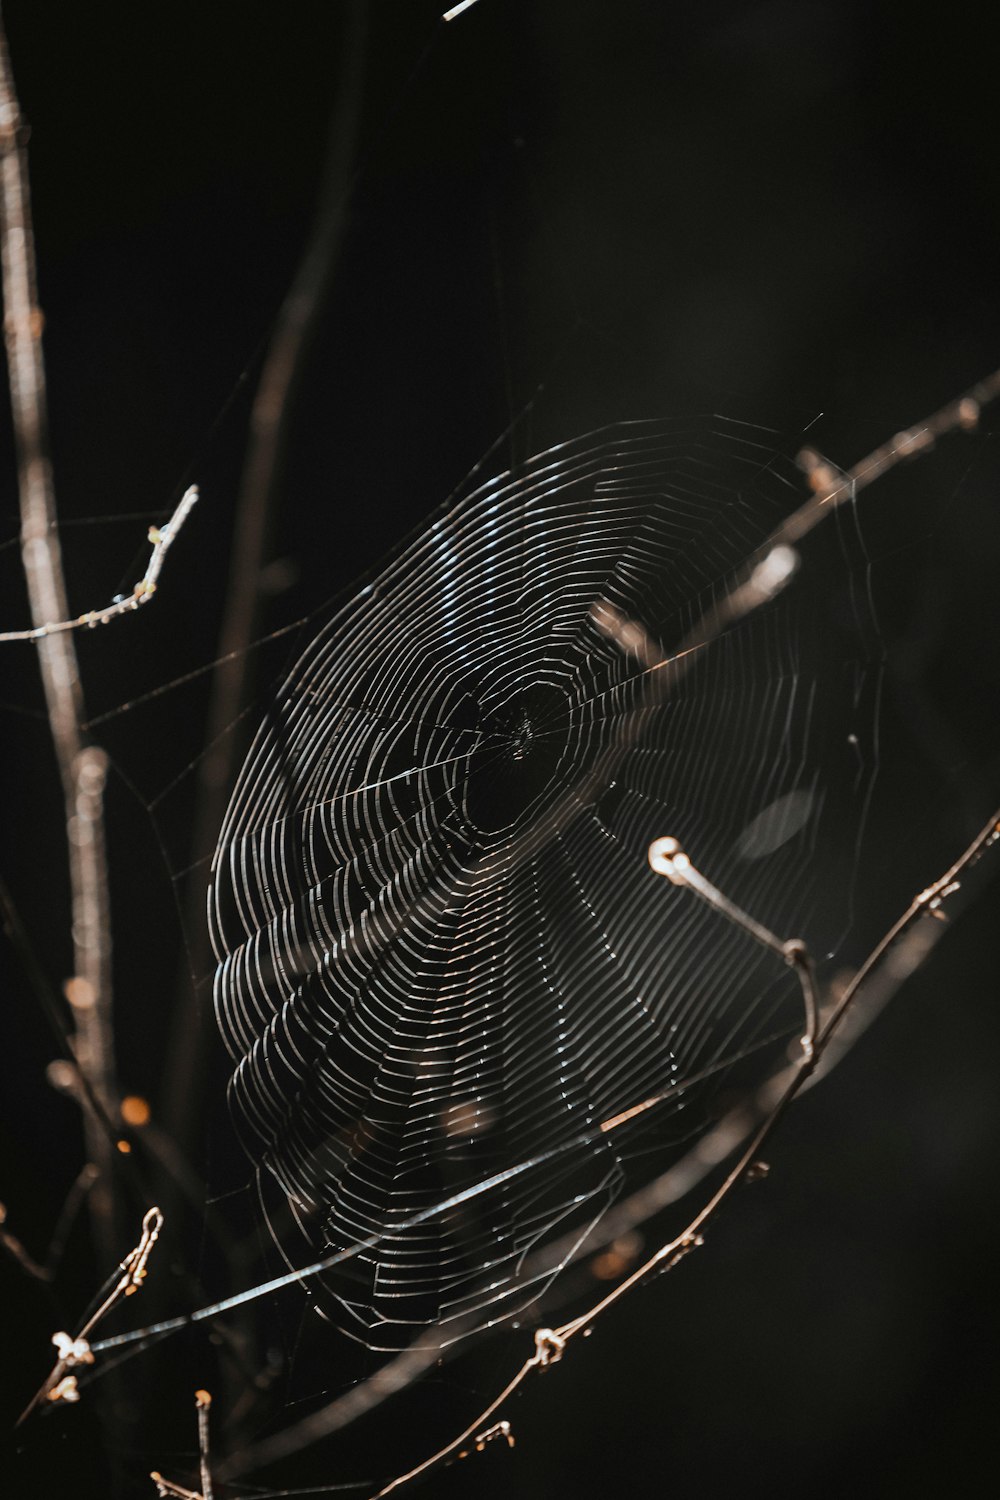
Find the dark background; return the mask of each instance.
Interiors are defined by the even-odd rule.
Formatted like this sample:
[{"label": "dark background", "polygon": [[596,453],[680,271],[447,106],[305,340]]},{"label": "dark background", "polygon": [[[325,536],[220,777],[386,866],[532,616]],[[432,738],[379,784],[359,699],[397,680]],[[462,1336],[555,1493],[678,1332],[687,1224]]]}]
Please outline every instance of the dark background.
[{"label": "dark background", "polygon": [[[845,465],[1000,364],[994,50],[985,6],[921,21],[903,4],[725,3],[682,8],[623,0],[485,0],[445,28],[434,6],[412,0],[369,7],[354,184],[334,283],[295,404],[258,634],[316,610],[438,505],[500,438],[484,472],[609,419],[714,409],[801,432]],[[341,4],[44,8],[8,2],[3,9],[30,145],[57,487],[72,608],[98,606],[141,575],[144,531],[194,478],[203,496],[149,610],[80,641],[87,707],[115,766],[109,793],[120,1079],[167,1117],[163,1065],[179,989],[205,1002],[207,966],[184,908],[195,763],[204,750],[208,677],[173,686],[215,655],[250,401],[268,336],[309,231],[346,44]],[[964,1494],[990,1477],[997,1396],[997,1148],[1000,1138],[994,891],[988,890],[835,1076],[796,1108],[774,1148],[772,1178],[740,1201],[688,1265],[634,1298],[515,1406],[516,1451],[492,1450],[428,1482],[434,1495],[600,1495],[695,1488],[704,1495]],[[1000,800],[996,618],[999,466],[987,423],[866,497],[890,676],[884,767],[863,871],[873,931],[948,864]],[[8,1460],[15,1494],[148,1494],[151,1467],[192,1484],[193,1388],[213,1378],[206,1350],[192,1344],[124,1367],[148,1416],[137,1430],[101,1420],[99,1395],[45,1419]],[[4,875],[43,970],[57,989],[71,967],[60,798],[29,647],[4,648]],[[39,1256],[82,1157],[77,1110],[44,1081],[56,1047],[10,951],[2,1052],[0,1195],[12,1230]],[[273,1480],[275,1488],[394,1472],[487,1399],[522,1351],[500,1345],[441,1374],[425,1399]],[[57,1281],[58,1316],[38,1288],[4,1263],[4,1373],[14,1413],[45,1373],[49,1332],[70,1324],[98,1277],[81,1223]],[[195,1166],[217,1192],[242,1179],[215,1103],[223,1077],[218,1059],[184,1105]],[[15,471],[4,417],[2,625],[28,623],[18,565]],[[341,1352],[302,1355],[290,1399],[357,1378]],[[163,1252],[171,1308],[183,1303],[182,1263],[214,1268],[195,1226]],[[254,692],[263,692],[290,648],[285,638],[252,654]]]}]

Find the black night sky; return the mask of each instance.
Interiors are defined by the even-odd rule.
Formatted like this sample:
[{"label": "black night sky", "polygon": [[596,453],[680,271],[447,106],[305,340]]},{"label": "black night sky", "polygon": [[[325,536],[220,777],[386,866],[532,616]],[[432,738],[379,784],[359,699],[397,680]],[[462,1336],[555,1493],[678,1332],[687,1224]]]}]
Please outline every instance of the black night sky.
[{"label": "black night sky", "polygon": [[[196,1179],[221,1195],[247,1179],[224,1117],[225,1065],[211,1031],[205,1069],[179,1088],[169,1062],[180,997],[208,1016],[211,967],[188,878],[211,683],[230,571],[251,404],[277,316],[310,236],[336,108],[353,136],[344,215],[331,282],[291,404],[245,688],[257,708],[309,629],[283,631],[345,592],[482,464],[482,476],[608,421],[716,410],[800,435],[845,466],[1000,366],[1000,185],[992,14],[984,5],[932,15],[891,0],[719,0],[686,7],[643,0],[481,0],[448,26],[428,0],[47,7],[6,0],[2,12],[29,140],[54,466],[72,612],[129,590],[145,564],[145,531],[196,481],[202,494],[149,609],[78,641],[91,736],[111,754],[108,811],[115,949],[116,1041],[123,1092],[149,1098],[161,1149],[137,1137],[123,1175],[127,1238],[173,1139],[182,1139]],[[972,1494],[995,1470],[1000,1061],[994,881],[837,1072],[796,1107],[770,1149],[771,1177],[738,1199],[690,1262],[636,1295],[509,1411],[517,1439],[434,1475],[423,1492],[447,1497],[856,1496]],[[1000,656],[996,619],[1000,477],[995,414],[871,491],[861,504],[888,664],[883,770],[862,862],[858,952],[957,855],[1000,802]],[[27,977],[23,947],[5,939],[0,1088],[0,1195],[9,1231],[40,1260],[83,1156],[79,1109],[45,1080],[58,1048],[36,990],[59,994],[72,965],[60,793],[31,646],[7,645],[0,700],[5,769],[2,876],[40,978]],[[241,1355],[272,1388],[240,1429],[217,1342],[186,1335],[122,1366],[124,1385],[38,1419],[0,1458],[0,1490],[19,1496],[152,1496],[151,1468],[196,1489],[194,1388],[214,1384],[219,1450],[297,1415],[371,1371],[366,1351],[297,1338],[294,1310],[284,1309]],[[390,1475],[423,1457],[487,1402],[525,1352],[498,1338],[440,1371],[403,1405],[255,1482],[265,1494]],[[101,1278],[82,1215],[49,1288],[0,1258],[5,1427],[47,1373],[52,1331],[72,1325]],[[193,1306],[195,1268],[210,1297],[231,1291],[225,1259],[189,1201],[172,1218],[157,1285],[115,1315],[121,1328]],[[27,625],[10,417],[0,415],[3,629]],[[219,1205],[235,1237],[256,1244],[249,1193]],[[238,1263],[239,1286],[276,1268],[250,1251]],[[255,707],[230,732],[244,747]]]}]

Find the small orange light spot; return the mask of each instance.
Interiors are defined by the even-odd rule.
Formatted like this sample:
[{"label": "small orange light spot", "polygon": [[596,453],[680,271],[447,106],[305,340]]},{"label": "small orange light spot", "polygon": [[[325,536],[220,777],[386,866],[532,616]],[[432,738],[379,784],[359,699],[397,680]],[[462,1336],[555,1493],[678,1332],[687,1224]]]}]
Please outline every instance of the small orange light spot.
[{"label": "small orange light spot", "polygon": [[96,998],[94,987],[90,981],[80,976],[74,976],[66,980],[63,988],[66,998],[75,1009],[89,1009],[94,1006]]},{"label": "small orange light spot", "polygon": [[140,1096],[129,1095],[123,1098],[120,1105],[120,1112],[123,1122],[132,1127],[142,1127],[148,1123],[151,1115],[150,1105],[147,1100]]},{"label": "small orange light spot", "polygon": [[131,1154],[131,1145],[127,1140],[119,1139],[116,1143],[118,1151],[122,1154]]}]

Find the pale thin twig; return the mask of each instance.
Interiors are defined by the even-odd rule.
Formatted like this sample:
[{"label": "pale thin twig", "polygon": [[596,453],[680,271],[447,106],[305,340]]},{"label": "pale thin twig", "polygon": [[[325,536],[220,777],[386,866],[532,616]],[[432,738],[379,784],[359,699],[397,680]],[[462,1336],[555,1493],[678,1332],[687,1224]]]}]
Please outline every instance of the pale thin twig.
[{"label": "pale thin twig", "polygon": [[76,1377],[66,1375],[72,1368],[93,1363],[94,1355],[89,1343],[90,1335],[118,1302],[141,1288],[147,1273],[147,1264],[164,1222],[160,1208],[152,1207],[143,1216],[141,1236],[137,1244],[121,1261],[109,1291],[75,1337],[59,1331],[52,1340],[59,1352],[59,1357],[48,1376],[20,1416],[16,1425],[20,1426],[42,1402],[47,1400],[77,1400]]},{"label": "pale thin twig", "polygon": [[171,1500],[205,1500],[199,1492],[190,1490],[166,1478],[156,1471],[152,1471],[150,1477],[156,1485],[159,1497],[171,1497]]},{"label": "pale thin twig", "polygon": [[156,591],[159,577],[168,550],[198,498],[198,487],[192,486],[186,490],[167,524],[161,527],[151,526],[147,535],[153,548],[144,575],[135,585],[131,594],[117,597],[112,603],[100,609],[88,611],[73,618],[40,624],[30,629],[4,631],[0,632],[0,643],[39,641],[58,634],[106,624],[119,616],[133,612],[151,599]]},{"label": "pale thin twig", "polygon": [[202,1492],[202,1500],[213,1500],[213,1495],[209,1453],[209,1411],[212,1399],[210,1393],[203,1389],[196,1392],[196,1401],[198,1416],[200,1473]]},{"label": "pale thin twig", "polygon": [[773,1109],[720,1187],[677,1238],[660,1249],[594,1307],[558,1331],[565,1340],[593,1323],[594,1319],[615,1302],[634,1284],[645,1277],[662,1260],[694,1237],[743,1179],[789,1104],[814,1070],[860,988],[881,963],[898,938],[925,913],[938,914],[944,901],[958,889],[958,878],[966,868],[977,860],[988,846],[996,843],[1000,837],[1000,809],[998,809],[948,870],[929,887],[919,893],[875,947],[844,989],[818,1034],[812,1052],[804,1052],[802,1058],[791,1068],[787,1083],[776,1100]]},{"label": "pale thin twig", "polygon": [[[790,1099],[832,1068],[842,1055],[841,1038],[859,1003],[881,1008],[924,960],[947,926],[941,920],[914,925],[921,911],[940,918],[943,902],[956,900],[958,875],[966,875],[987,845],[997,840],[1000,808],[942,879],[920,894],[860,968],[824,1026],[817,1031],[815,1053],[811,1062],[804,1052],[790,1065],[769,1076],[752,1095],[733,1107],[697,1144],[658,1178],[611,1209],[582,1242],[572,1234],[536,1253],[525,1265],[525,1280],[533,1281],[561,1265],[583,1260],[689,1195],[717,1167],[753,1137],[728,1179],[727,1193],[756,1174],[760,1148]],[[366,1415],[414,1383],[424,1372],[460,1349],[460,1332],[443,1349],[431,1328],[415,1343],[365,1381],[310,1416],[240,1452],[221,1466],[225,1479],[285,1459]],[[392,1483],[390,1489],[457,1454],[540,1362],[537,1348],[502,1392],[445,1450]],[[668,1269],[701,1241],[692,1224],[629,1280],[626,1289],[657,1265]],[[558,1347],[550,1348],[546,1363],[554,1363],[572,1332],[557,1330]],[[593,1308],[580,1324],[590,1326],[596,1314]],[[617,1290],[600,1305],[605,1308],[621,1294]],[[712,1200],[718,1209],[724,1199]]]},{"label": "pale thin twig", "polygon": [[844,473],[806,448],[797,457],[814,493],[771,532],[738,573],[727,592],[704,613],[678,645],[667,654],[647,632],[642,622],[631,620],[606,599],[598,597],[591,606],[590,617],[595,628],[641,662],[642,694],[635,708],[623,718],[618,737],[536,823],[524,829],[504,859],[522,862],[550,843],[607,786],[641,730],[647,711],[661,703],[699,659],[703,652],[731,628],[779,595],[788,585],[801,566],[796,544],[832,513],[897,464],[931,449],[938,438],[954,431],[971,431],[976,427],[982,407],[1000,397],[1000,369],[923,421],[887,440]]},{"label": "pale thin twig", "polygon": [[667,877],[673,884],[686,887],[731,923],[741,928],[758,943],[778,955],[796,971],[802,992],[807,1030],[800,1041],[807,1054],[811,1054],[819,1025],[819,1006],[813,961],[806,945],[800,938],[781,939],[719,891],[692,862],[677,840],[670,835],[653,840],[648,852],[649,865],[654,871]]},{"label": "pale thin twig", "polygon": [[213,1500],[213,1492],[209,1461],[209,1415],[212,1399],[208,1391],[199,1388],[195,1395],[198,1418],[199,1446],[199,1458],[201,1491],[194,1491],[166,1478],[159,1471],[152,1471],[150,1477],[156,1486],[160,1497],[171,1497],[175,1500]]},{"label": "pale thin twig", "polygon": [[701,1230],[746,1179],[777,1124],[816,1067],[862,985],[877,971],[896,942],[923,914],[939,914],[943,902],[959,888],[959,877],[990,845],[1000,842],[1000,808],[941,878],[916,896],[858,969],[818,1033],[812,1051],[804,1051],[798,1061],[781,1076],[780,1090],[769,1112],[718,1188],[679,1234],[661,1247],[587,1311],[557,1328],[535,1330],[535,1350],[492,1402],[454,1439],[437,1452],[378,1491],[374,1500],[385,1496],[458,1455],[470,1438],[494,1418],[529,1375],[559,1361],[571,1339],[592,1328],[597,1319],[655,1271],[671,1270],[691,1251],[702,1243]]}]

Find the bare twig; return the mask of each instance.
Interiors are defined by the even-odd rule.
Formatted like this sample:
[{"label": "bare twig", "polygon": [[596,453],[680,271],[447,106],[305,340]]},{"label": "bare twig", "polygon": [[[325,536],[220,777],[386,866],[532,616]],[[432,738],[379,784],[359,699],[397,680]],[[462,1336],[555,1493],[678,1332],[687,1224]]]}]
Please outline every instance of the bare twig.
[{"label": "bare twig", "polygon": [[[987,847],[1000,842],[1000,808],[948,870],[929,887],[917,895],[856,972],[816,1036],[813,1048],[805,1051],[793,1066],[777,1077],[778,1090],[772,1090],[771,1108],[723,1181],[679,1235],[663,1245],[586,1312],[557,1328],[535,1330],[535,1350],[498,1395],[459,1435],[432,1456],[379,1490],[373,1500],[378,1500],[458,1455],[478,1431],[491,1422],[531,1374],[560,1360],[570,1340],[592,1328],[597,1319],[653,1273],[672,1269],[693,1249],[702,1243],[701,1231],[749,1175],[782,1116],[813,1073],[862,986],[879,973],[897,943],[924,915],[940,915],[943,903],[960,888],[960,876],[979,859]],[[909,954],[898,967],[904,975],[912,971]],[[916,952],[927,952],[916,944]]]},{"label": "bare twig", "polygon": [[701,900],[730,922],[741,928],[758,943],[778,955],[796,971],[802,991],[805,1014],[806,1030],[801,1042],[806,1053],[811,1055],[819,1025],[819,1008],[813,961],[808,949],[801,939],[781,939],[719,891],[692,862],[677,840],[670,835],[655,839],[648,851],[649,863],[654,872],[664,875],[675,885],[687,887]]},{"label": "bare twig", "polygon": [[209,1411],[212,1400],[210,1393],[204,1390],[198,1390],[195,1397],[198,1415],[200,1473],[201,1491],[194,1491],[166,1478],[157,1471],[152,1471],[150,1477],[156,1486],[161,1500],[203,1500],[213,1500],[212,1480],[209,1465]]},{"label": "bare twig", "polygon": [[90,1346],[90,1335],[118,1302],[142,1288],[147,1272],[147,1264],[164,1222],[162,1212],[154,1206],[144,1214],[140,1239],[134,1248],[124,1257],[111,1280],[110,1288],[75,1336],[59,1331],[52,1339],[59,1356],[52,1370],[21,1415],[16,1425],[20,1426],[43,1401],[78,1400],[76,1376],[67,1372],[77,1367],[94,1364],[94,1353]]},{"label": "bare twig", "polygon": [[196,1394],[196,1401],[198,1416],[200,1470],[202,1500],[213,1500],[213,1495],[209,1453],[209,1411],[211,1404],[211,1394],[205,1390],[199,1390]]},{"label": "bare twig", "polygon": [[153,549],[144,575],[135,585],[130,595],[117,597],[112,603],[98,610],[88,611],[74,618],[41,624],[26,630],[0,631],[0,643],[38,641],[50,636],[106,624],[122,615],[131,613],[150,600],[156,591],[159,577],[168,550],[198,498],[198,488],[192,485],[184,494],[169,521],[163,527],[149,526],[148,537]]},{"label": "bare twig", "polygon": [[797,459],[814,493],[771,532],[736,575],[728,590],[704,612],[680,643],[668,652],[649,634],[643,622],[629,618],[604,597],[594,600],[589,615],[594,627],[642,664],[640,702],[623,718],[617,738],[534,824],[527,826],[503,856],[505,861],[523,862],[555,839],[610,782],[623,758],[632,747],[650,709],[662,703],[707,650],[731,628],[773,600],[787,587],[801,566],[796,544],[841,506],[898,464],[929,450],[939,438],[953,432],[975,430],[982,408],[1000,397],[1000,369],[923,421],[884,442],[845,473],[808,448],[801,451]]},{"label": "bare twig", "polygon": [[172,1500],[205,1500],[199,1492],[190,1490],[166,1478],[156,1471],[152,1471],[150,1476],[157,1488],[158,1495],[165,1498],[170,1496]]},{"label": "bare twig", "polygon": [[[18,460],[22,552],[32,619],[38,634],[38,654],[52,736],[63,789],[70,867],[75,975],[88,1001],[78,1014],[78,1059],[98,1099],[106,1106],[114,1091],[114,1060],[111,1035],[110,940],[107,869],[104,854],[102,799],[105,765],[103,753],[85,744],[82,733],[83,701],[72,633],[51,633],[48,625],[68,619],[48,444],[46,387],[41,344],[43,317],[37,302],[35,263],[23,131],[3,27],[0,22],[0,230],[4,318],[12,412]],[[88,1114],[86,1133],[88,1152],[102,1174],[89,1199],[98,1252],[111,1257],[115,1238],[110,1145],[97,1120]]]},{"label": "bare twig", "polygon": [[[952,867],[926,891],[921,893],[873,951],[817,1032],[813,1060],[802,1053],[795,1063],[768,1077],[749,1098],[742,1099],[688,1152],[659,1177],[611,1209],[582,1243],[574,1234],[541,1249],[523,1267],[526,1281],[541,1279],[561,1265],[591,1256],[596,1250],[621,1238],[666,1208],[682,1200],[742,1146],[739,1165],[727,1177],[726,1197],[755,1172],[763,1142],[792,1098],[830,1071],[847,1049],[845,1034],[860,1012],[864,1017],[861,1030],[927,957],[948,926],[940,920],[918,921],[922,913],[940,918],[945,902],[954,904],[974,886],[969,874],[986,847],[1000,840],[1000,808]],[[459,1349],[461,1330],[451,1329],[452,1341],[443,1349],[433,1326],[409,1348],[367,1379],[311,1415],[241,1451],[219,1466],[220,1476],[227,1479],[281,1461],[369,1414]],[[393,1482],[389,1489],[456,1455],[540,1362],[537,1347],[510,1384],[456,1439],[430,1461]],[[654,1267],[667,1270],[699,1243],[700,1217],[623,1284],[626,1291]],[[591,1326],[597,1314],[592,1308],[579,1325]],[[606,1308],[622,1294],[617,1288],[600,1306]],[[557,1331],[564,1347],[572,1325]],[[713,1214],[726,1198],[714,1198]],[[555,1363],[556,1355],[550,1351],[547,1363]]]}]

